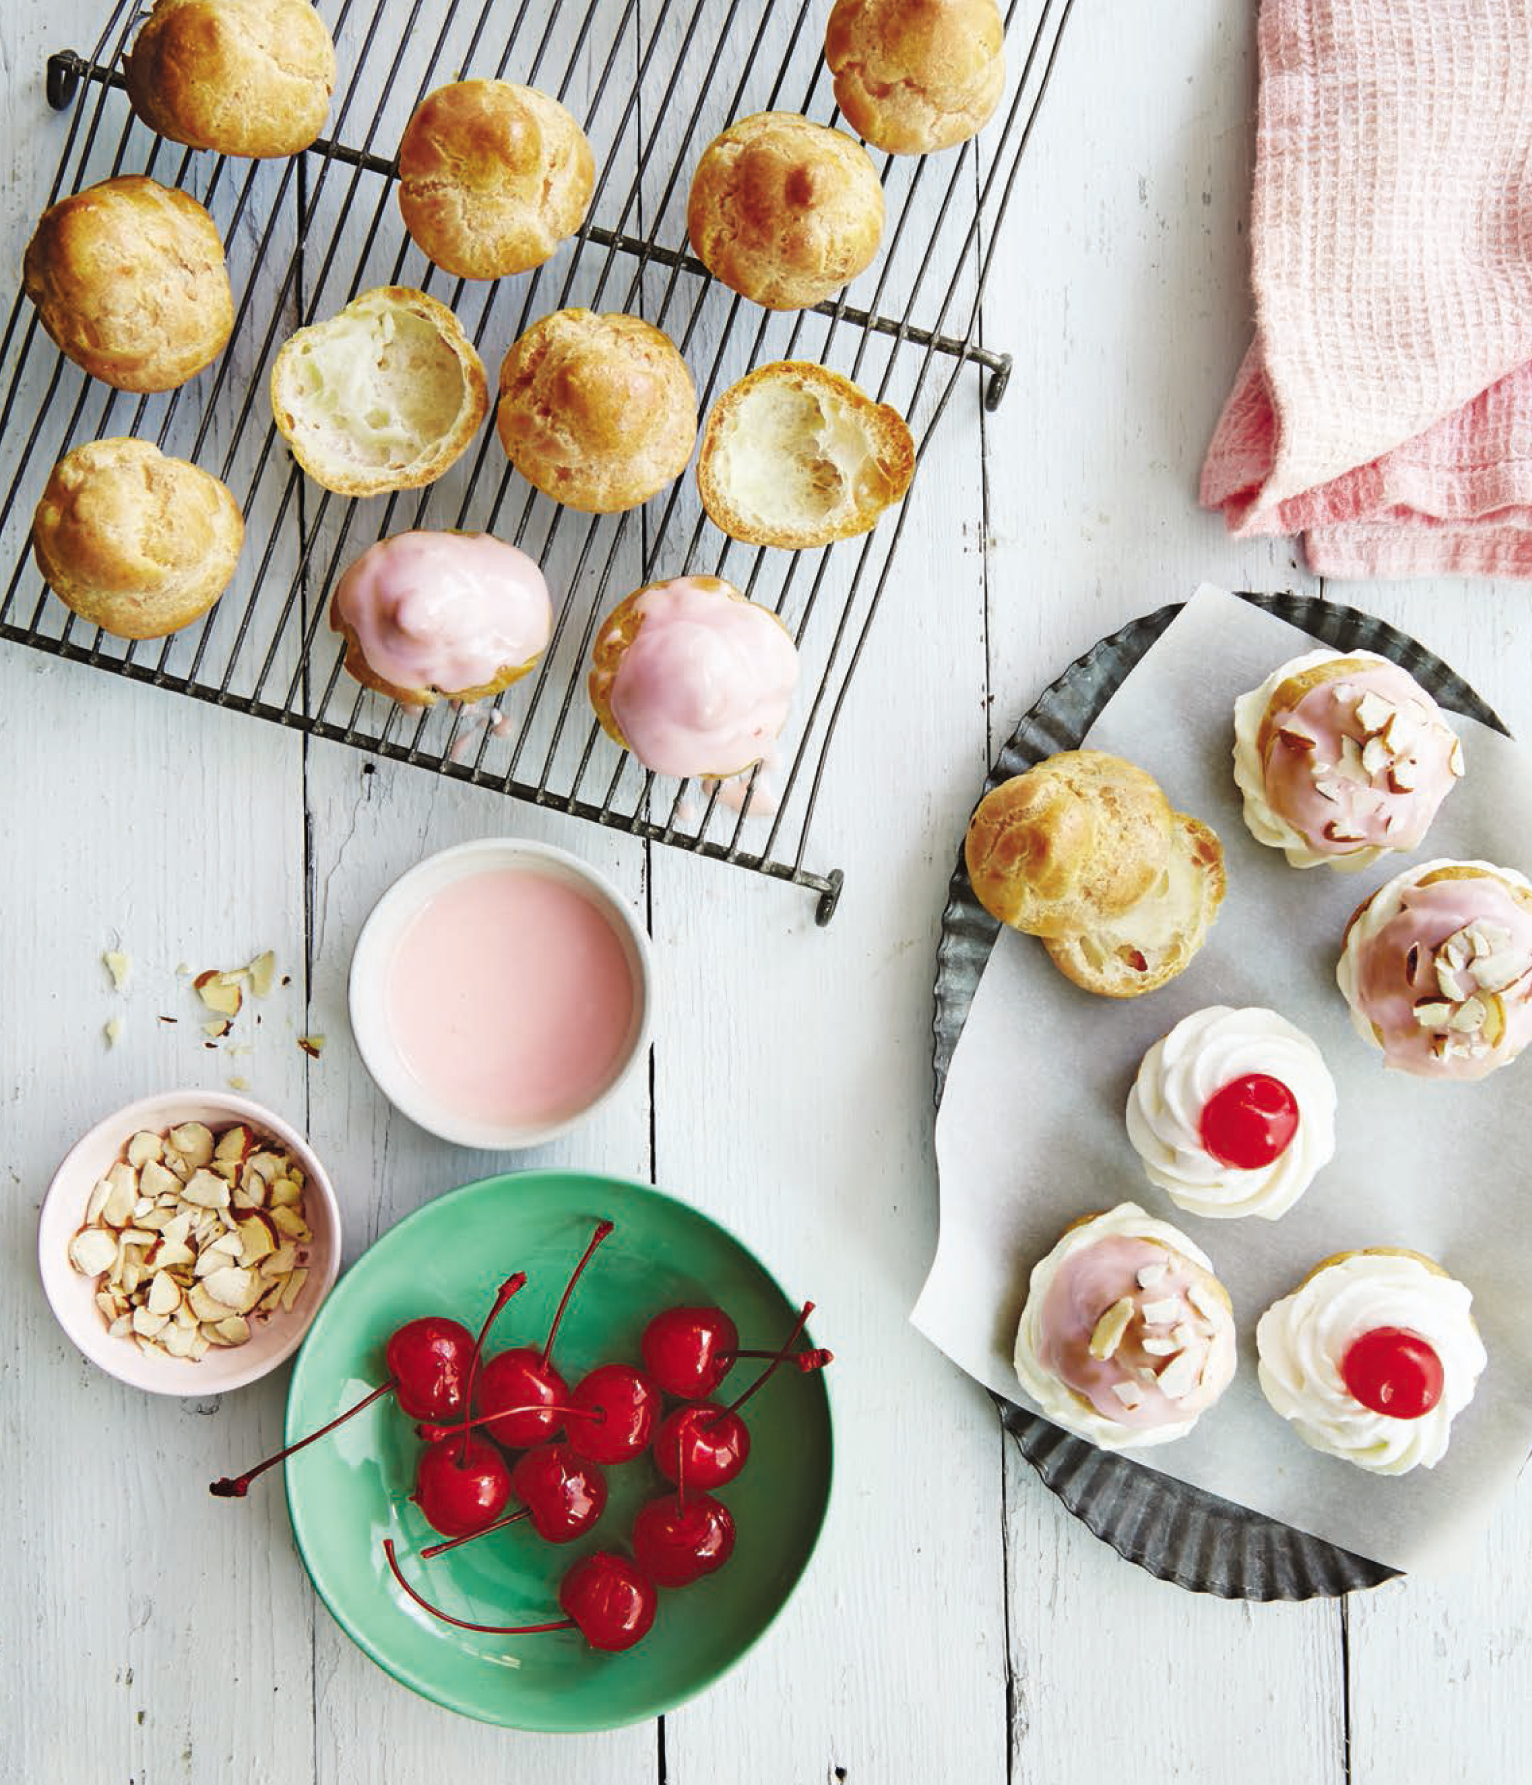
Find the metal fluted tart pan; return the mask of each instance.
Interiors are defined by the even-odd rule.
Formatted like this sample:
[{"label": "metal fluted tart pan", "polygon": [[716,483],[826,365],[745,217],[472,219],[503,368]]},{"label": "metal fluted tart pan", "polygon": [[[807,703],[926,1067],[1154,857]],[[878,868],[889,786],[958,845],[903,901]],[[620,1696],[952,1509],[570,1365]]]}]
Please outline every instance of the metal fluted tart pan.
[{"label": "metal fluted tart pan", "polygon": [[[1011,1402],[999,1402],[1003,1423],[1047,1487],[1093,1534],[1156,1577],[1198,1592],[1255,1601],[1336,1597],[1394,1578],[1399,1572],[1097,1447]],[[1006,741],[981,793],[1051,754],[1076,748],[1126,676],[1170,625],[1182,604],[1170,604],[1099,641],[1046,690]],[[1360,611],[1312,596],[1243,594],[1239,597],[1301,629],[1323,644],[1340,651],[1369,650],[1400,664],[1446,709],[1505,733],[1506,728],[1491,709],[1442,661],[1404,633]],[[939,1106],[952,1056],[1000,926],[976,901],[960,849],[944,913],[935,987],[934,1042],[935,1096]]]}]

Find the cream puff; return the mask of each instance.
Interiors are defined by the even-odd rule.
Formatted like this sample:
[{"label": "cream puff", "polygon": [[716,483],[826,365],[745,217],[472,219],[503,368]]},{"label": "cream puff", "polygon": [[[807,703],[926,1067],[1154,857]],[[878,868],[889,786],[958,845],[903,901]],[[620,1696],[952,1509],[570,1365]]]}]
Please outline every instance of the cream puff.
[{"label": "cream puff", "polygon": [[498,80],[476,79],[455,82],[434,91],[417,108],[406,127],[399,149],[399,203],[406,230],[428,258],[449,274],[475,279],[495,279],[541,266],[583,223],[593,191],[594,165],[590,144],[574,118],[558,101],[534,89]]},{"label": "cream puff", "polygon": [[1343,869],[1361,869],[1389,852],[1407,852],[1419,846],[1440,804],[1464,771],[1463,747],[1434,700],[1402,667],[1372,653],[1319,650],[1286,662],[1235,704],[1234,776],[1243,795],[1245,823],[1258,842],[1284,851],[1290,864],[1301,869],[1323,864]]},{"label": "cream puff", "polygon": [[604,731],[649,769],[669,776],[726,778],[746,770],[765,757],[785,723],[800,667],[792,636],[771,610],[749,601],[728,582],[712,576],[685,576],[648,585],[625,598],[604,621],[595,641],[588,693]]},{"label": "cream puff", "polygon": [[996,0],[836,0],[828,21],[824,46],[835,98],[849,125],[875,146],[896,154],[923,154],[965,142],[984,126],[999,103],[1005,85],[1004,25]]},{"label": "cream puff", "polygon": [[1185,1435],[1230,1384],[1236,1365],[1235,1328],[1229,1298],[1205,1254],[1180,1231],[1129,1202],[1074,1224],[1033,1270],[1015,1345],[1015,1368],[1021,1386],[1048,1418],[1108,1450],[1163,1444]]},{"label": "cream puff", "polygon": [[139,640],[166,636],[199,618],[221,597],[234,575],[244,539],[243,516],[231,492],[220,480],[188,462],[165,456],[151,441],[115,438],[78,444],[53,468],[33,518],[32,541],[36,562],[47,584],[76,615],[118,637]]},{"label": "cream puff", "polygon": [[1211,1219],[1253,1215],[1274,1220],[1292,1207],[1335,1151],[1336,1087],[1316,1044],[1272,1009],[1212,1006],[1187,1016],[1148,1050],[1139,1069],[1125,1112],[1128,1134],[1150,1181],[1164,1190],[1179,1208]]},{"label": "cream puff", "polygon": [[333,590],[330,624],[345,640],[346,669],[361,683],[408,706],[430,706],[441,698],[469,702],[496,695],[533,669],[551,635],[552,613],[547,585],[535,561],[516,548],[487,534],[411,531],[378,541],[351,564]]},{"label": "cream puff", "polygon": [[530,484],[564,506],[584,512],[616,513],[638,506],[666,487],[685,469],[696,439],[698,421],[695,388],[679,351],[665,334],[637,316],[572,308],[541,317],[512,346],[501,365],[496,423],[499,439],[512,464]]},{"label": "cream puff", "polygon": [[1472,1294],[1427,1257],[1405,1249],[1373,1248],[1339,1254],[1318,1264],[1294,1292],[1274,1303],[1261,1317],[1256,1330],[1260,1384],[1269,1404],[1310,1447],[1376,1474],[1400,1475],[1418,1466],[1435,1467],[1447,1450],[1453,1420],[1469,1403],[1488,1358],[1471,1314]]},{"label": "cream puff", "polygon": [[43,326],[60,351],[97,379],[128,392],[157,392],[177,388],[220,354],[232,333],[235,312],[221,238],[210,214],[191,195],[143,176],[117,176],[62,199],[43,213],[23,258],[23,284]]},{"label": "cream puff", "polygon": [[1351,916],[1336,976],[1359,1035],[1383,1052],[1385,1066],[1425,1077],[1476,1081],[1512,1061],[1532,1039],[1532,883],[1515,871],[1485,863],[1440,859],[1412,868],[1390,880]]}]

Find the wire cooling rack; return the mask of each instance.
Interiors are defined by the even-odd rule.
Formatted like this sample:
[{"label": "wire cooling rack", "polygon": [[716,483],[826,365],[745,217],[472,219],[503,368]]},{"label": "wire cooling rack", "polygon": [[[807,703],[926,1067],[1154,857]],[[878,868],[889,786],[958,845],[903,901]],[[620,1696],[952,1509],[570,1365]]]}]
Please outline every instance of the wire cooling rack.
[{"label": "wire cooling rack", "polygon": [[[327,136],[287,163],[242,163],[165,143],[132,119],[118,66],[142,13],[136,0],[118,0],[92,52],[58,51],[46,65],[48,100],[68,118],[50,200],[115,174],[139,171],[188,190],[209,208],[224,237],[237,304],[234,337],[215,366],[176,392],[135,398],[92,381],[55,351],[19,293],[0,341],[0,438],[25,438],[0,505],[0,637],[811,888],[821,924],[833,914],[842,874],[806,866],[811,826],[843,705],[921,476],[903,506],[864,538],[803,554],[742,546],[707,521],[688,475],[638,511],[597,518],[558,508],[511,473],[490,427],[449,474],[428,489],[358,502],[307,484],[270,422],[269,365],[287,335],[377,284],[430,289],[456,311],[494,376],[501,354],[537,316],[569,304],[641,314],[673,337],[692,369],[702,414],[730,381],[767,359],[807,357],[833,366],[907,415],[922,457],[960,380],[978,376],[987,408],[1003,397],[1011,358],[979,344],[979,310],[999,231],[1074,0],[1012,0],[1007,17],[1007,100],[978,140],[933,158],[877,157],[888,205],[880,257],[836,302],[791,315],[762,312],[715,283],[688,251],[684,212],[691,171],[710,138],[738,115],[773,108],[836,119],[820,46],[829,0],[754,6],[731,0],[601,0],[533,5],[531,0],[320,0],[336,41],[340,75]],[[707,569],[777,611],[797,639],[804,672],[772,788],[760,770],[732,788],[659,780],[606,740],[583,692],[593,633],[617,599],[653,577]],[[29,558],[29,522],[52,464],[82,439],[139,434],[223,477],[247,515],[246,548],[236,580],[208,617],[166,640],[127,644],[79,622],[45,588]],[[487,711],[441,705],[418,714],[356,687],[326,622],[328,592],[347,563],[377,538],[414,526],[489,530],[540,561],[558,605],[554,635],[540,667]],[[393,199],[394,150],[412,108],[433,87],[467,74],[508,78],[554,93],[582,120],[596,157],[597,185],[585,228],[537,272],[488,284],[447,279],[410,244]]]}]

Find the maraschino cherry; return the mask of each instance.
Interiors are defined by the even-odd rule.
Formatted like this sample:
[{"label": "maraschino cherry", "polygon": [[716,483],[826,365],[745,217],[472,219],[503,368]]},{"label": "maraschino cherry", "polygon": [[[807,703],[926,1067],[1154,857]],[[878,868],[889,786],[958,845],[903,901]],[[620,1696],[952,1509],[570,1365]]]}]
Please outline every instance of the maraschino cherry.
[{"label": "maraschino cherry", "polygon": [[418,1461],[414,1499],[430,1526],[444,1536],[454,1538],[478,1534],[500,1517],[511,1495],[511,1472],[500,1451],[488,1441],[472,1433],[454,1432],[427,1447]]},{"label": "maraschino cherry", "polygon": [[[302,1439],[272,1455],[238,1477],[221,1479],[210,1485],[210,1492],[219,1497],[245,1497],[252,1482],[266,1471],[326,1435],[392,1391],[402,1409],[413,1419],[437,1422],[463,1416],[468,1412],[467,1379],[475,1349],[473,1334],[455,1320],[433,1315],[415,1319],[394,1330],[385,1347],[386,1380],[346,1411]],[[495,1313],[526,1283],[525,1274],[517,1271],[500,1287],[495,1304]]]},{"label": "maraschino cherry", "polygon": [[[650,1321],[639,1341],[647,1371],[665,1392],[679,1399],[696,1400],[713,1394],[740,1358],[773,1358],[775,1351],[739,1347],[737,1329],[731,1317],[720,1307],[685,1307],[667,1308]],[[790,1361],[806,1373],[824,1366],[829,1357],[812,1349],[794,1354]]]},{"label": "maraschino cherry", "polygon": [[683,1495],[680,1491],[656,1498],[643,1506],[635,1517],[632,1539],[636,1559],[658,1586],[672,1589],[687,1585],[722,1567],[733,1553],[736,1525],[727,1507],[713,1496],[698,1491]]},{"label": "maraschino cherry", "polygon": [[1348,1348],[1341,1361],[1341,1375],[1347,1389],[1363,1406],[1376,1413],[1407,1421],[1421,1418],[1437,1406],[1444,1390],[1444,1371],[1439,1355],[1425,1338],[1403,1329],[1382,1326],[1363,1333]]},{"label": "maraschino cherry", "polygon": [[607,1503],[607,1484],[599,1465],[578,1453],[568,1441],[538,1445],[520,1457],[510,1475],[510,1490],[527,1511],[536,1532],[550,1543],[568,1542],[584,1534],[598,1521]]},{"label": "maraschino cherry", "polygon": [[[790,1353],[815,1304],[805,1302],[784,1345],[750,1387],[725,1408],[712,1403],[688,1404],[673,1411],[661,1422],[654,1440],[654,1461],[661,1474],[674,1483],[686,1482],[704,1490],[725,1484],[736,1477],[748,1461],[750,1434],[738,1411],[764,1386]],[[832,1354],[823,1352],[820,1367],[832,1360]]]},{"label": "maraschino cherry", "polygon": [[657,1607],[656,1587],[630,1559],[610,1552],[597,1552],[572,1565],[561,1585],[559,1599],[566,1618],[516,1626],[493,1626],[460,1619],[431,1604],[408,1582],[399,1566],[392,1539],[384,1539],[384,1552],[395,1579],[410,1600],[443,1622],[473,1632],[514,1635],[544,1633],[576,1627],[595,1649],[617,1653],[636,1645],[651,1628]]},{"label": "maraschino cherry", "polygon": [[1290,1087],[1271,1075],[1256,1073],[1241,1076],[1220,1087],[1205,1103],[1200,1120],[1200,1135],[1204,1149],[1221,1164],[1237,1170],[1255,1170],[1270,1165],[1284,1153],[1292,1141],[1299,1125],[1299,1108]]},{"label": "maraschino cherry", "polygon": [[596,1249],[613,1230],[614,1224],[606,1219],[599,1221],[585,1250],[574,1269],[555,1312],[547,1337],[541,1349],[517,1346],[490,1359],[478,1376],[477,1406],[482,1414],[505,1416],[490,1423],[489,1435],[507,1448],[520,1449],[557,1437],[562,1421],[554,1407],[569,1400],[568,1385],[549,1361],[554,1341],[574,1288]]},{"label": "maraschino cherry", "polygon": [[607,1363],[592,1370],[574,1388],[570,1397],[573,1411],[587,1417],[569,1417],[566,1443],[576,1455],[602,1465],[619,1464],[633,1460],[649,1447],[661,1406],[660,1389],[641,1371],[626,1363]]}]

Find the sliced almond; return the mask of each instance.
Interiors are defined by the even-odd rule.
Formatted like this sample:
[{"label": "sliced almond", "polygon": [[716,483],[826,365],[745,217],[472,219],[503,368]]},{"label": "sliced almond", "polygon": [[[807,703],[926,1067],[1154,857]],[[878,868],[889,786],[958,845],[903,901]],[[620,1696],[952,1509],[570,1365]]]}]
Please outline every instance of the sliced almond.
[{"label": "sliced almond", "polygon": [[173,1279],[163,1269],[151,1279],[146,1305],[152,1314],[172,1315],[182,1302],[182,1292]]},{"label": "sliced almond", "polygon": [[1451,1003],[1427,999],[1416,1003],[1414,1010],[1415,1020],[1420,1027],[1431,1029],[1441,1029],[1446,1027],[1453,1013],[1454,1007]]},{"label": "sliced almond", "polygon": [[193,1169],[207,1166],[213,1157],[214,1138],[210,1130],[202,1123],[190,1122],[172,1129],[168,1137],[171,1147]]},{"label": "sliced almond", "polygon": [[1109,1359],[1114,1355],[1135,1313],[1135,1302],[1131,1296],[1124,1296],[1113,1304],[1100,1316],[1093,1329],[1089,1343],[1090,1356],[1098,1360]]},{"label": "sliced almond", "polygon": [[1185,1305],[1179,1295],[1142,1303],[1141,1313],[1146,1324],[1152,1326],[1171,1326],[1181,1318],[1185,1311]]},{"label": "sliced almond", "polygon": [[289,1206],[275,1206],[269,1210],[269,1217],[281,1235],[303,1242],[308,1241],[312,1236],[309,1228],[296,1209]]},{"label": "sliced almond", "polygon": [[213,970],[209,970],[197,976],[193,983],[194,988],[205,1006],[219,1015],[232,1019],[239,1014],[242,1004],[242,995],[238,976]]},{"label": "sliced almond", "polygon": [[141,1306],[134,1310],[132,1317],[133,1331],[143,1337],[156,1337],[168,1323],[168,1315],[151,1312],[147,1307]]},{"label": "sliced almond", "polygon": [[1138,1384],[1130,1380],[1126,1380],[1112,1383],[1112,1391],[1127,1411],[1134,1411],[1143,1404],[1143,1390]]},{"label": "sliced almond", "polygon": [[1139,1287],[1147,1289],[1156,1287],[1163,1282],[1169,1272],[1168,1262],[1156,1262],[1141,1267],[1135,1275]]},{"label": "sliced almond", "polygon": [[1371,690],[1366,690],[1358,700],[1355,711],[1358,722],[1369,737],[1384,730],[1399,710],[1397,706]]},{"label": "sliced almond", "polygon": [[1196,1385],[1200,1377],[1203,1359],[1199,1353],[1183,1350],[1170,1361],[1158,1375],[1158,1386],[1168,1400],[1179,1400],[1185,1397]]},{"label": "sliced almond", "polygon": [[215,1161],[231,1161],[237,1164],[243,1162],[251,1149],[253,1138],[250,1130],[245,1126],[236,1124],[219,1135],[216,1141],[213,1156]]},{"label": "sliced almond", "polygon": [[1454,1003],[1460,1003],[1470,995],[1470,988],[1459,974],[1445,958],[1438,956],[1435,962],[1435,973],[1439,989],[1443,996]]},{"label": "sliced almond", "polygon": [[202,1168],[196,1171],[185,1187],[183,1193],[185,1201],[196,1206],[212,1209],[223,1209],[229,1205],[230,1189],[226,1180],[210,1169]]},{"label": "sliced almond", "polygon": [[209,1294],[204,1283],[195,1283],[186,1293],[187,1303],[200,1322],[207,1323],[227,1318],[231,1311],[230,1306],[220,1302]]},{"label": "sliced almond", "polygon": [[96,1277],[110,1269],[118,1258],[119,1246],[115,1235],[99,1227],[85,1227],[75,1234],[68,1245],[69,1257],[76,1271],[89,1277]]},{"label": "sliced almond", "polygon": [[1342,736],[1340,757],[1336,767],[1337,773],[1345,779],[1363,781],[1367,778],[1363,767],[1361,751],[1356,739],[1347,734]]},{"label": "sliced almond", "polygon": [[88,1199],[85,1214],[85,1223],[89,1225],[96,1222],[100,1217],[113,1188],[110,1182],[103,1178],[94,1185]]},{"label": "sliced almond", "polygon": [[1287,746],[1296,750],[1312,751],[1318,743],[1318,736],[1302,721],[1291,714],[1282,719],[1277,728],[1277,736]]},{"label": "sliced almond", "polygon": [[241,1261],[246,1265],[254,1265],[274,1252],[277,1244],[270,1224],[259,1215],[238,1222],[237,1230],[241,1243]]},{"label": "sliced almond", "polygon": [[276,959],[273,951],[266,950],[250,962],[245,970],[249,980],[250,988],[256,997],[264,998],[269,995],[275,983],[276,973]]},{"label": "sliced almond", "polygon": [[1183,1348],[1174,1338],[1150,1335],[1146,1335],[1140,1343],[1144,1352],[1151,1356],[1170,1357]]},{"label": "sliced almond", "polygon": [[269,1203],[272,1208],[281,1207],[295,1207],[301,1202],[302,1190],[298,1182],[290,1177],[280,1177],[272,1181],[269,1191]]},{"label": "sliced almond", "polygon": [[171,1196],[178,1201],[182,1186],[181,1181],[160,1161],[151,1159],[145,1162],[141,1169],[139,1183],[144,1194],[156,1197]]},{"label": "sliced almond", "polygon": [[1369,778],[1375,778],[1385,771],[1393,759],[1392,754],[1380,737],[1375,736],[1368,739],[1362,750],[1362,766]]},{"label": "sliced almond", "polygon": [[1412,758],[1396,757],[1389,769],[1388,776],[1391,789],[1397,793],[1415,792],[1418,783],[1418,765]]},{"label": "sliced almond", "polygon": [[291,1311],[309,1275],[307,1268],[300,1267],[290,1274],[281,1292],[281,1305],[284,1310]]},{"label": "sliced almond", "polygon": [[262,1276],[269,1279],[281,1278],[287,1275],[295,1268],[297,1260],[297,1248],[295,1242],[286,1241],[260,1262],[259,1269]]},{"label": "sliced almond", "polygon": [[144,1130],[134,1134],[129,1140],[126,1154],[129,1165],[139,1170],[151,1162],[159,1162],[163,1154],[163,1143],[160,1135]]},{"label": "sliced almond", "polygon": [[1484,1025],[1487,1014],[1487,1006],[1481,998],[1474,996],[1466,999],[1452,1014],[1447,1025],[1449,1032],[1465,1034],[1473,1034],[1479,1031]]},{"label": "sliced almond", "polygon": [[109,1193],[100,1212],[100,1220],[115,1228],[121,1228],[130,1221],[132,1210],[138,1200],[136,1175],[129,1168],[114,1166],[108,1174]]},{"label": "sliced almond", "polygon": [[1341,790],[1337,782],[1326,779],[1316,779],[1314,783],[1314,791],[1323,799],[1331,803],[1337,803],[1341,797]]},{"label": "sliced almond", "polygon": [[166,1351],[180,1359],[190,1359],[193,1354],[197,1329],[195,1325],[188,1327],[175,1322],[163,1328],[159,1338]]},{"label": "sliced almond", "polygon": [[1227,1317],[1228,1305],[1212,1287],[1200,1280],[1193,1280],[1186,1289],[1187,1298],[1195,1309],[1216,1327]]},{"label": "sliced almond", "polygon": [[1479,990],[1491,993],[1502,992],[1527,974],[1532,965],[1525,957],[1509,952],[1486,955],[1473,963],[1473,976]]},{"label": "sliced almond", "polygon": [[250,1328],[247,1320],[242,1316],[237,1315],[228,1317],[218,1322],[209,1329],[205,1329],[206,1335],[212,1342],[224,1346],[236,1346],[244,1343],[250,1338]]},{"label": "sliced almond", "polygon": [[1448,760],[1449,773],[1455,778],[1461,778],[1465,772],[1465,766],[1464,755],[1461,740],[1454,737]]},{"label": "sliced almond", "polygon": [[226,1266],[209,1274],[203,1281],[203,1289],[217,1301],[223,1303],[226,1310],[242,1313],[253,1307],[264,1291],[263,1285],[255,1272],[238,1266]]},{"label": "sliced almond", "polygon": [[129,955],[120,951],[105,951],[102,956],[102,960],[107,969],[112,980],[114,991],[121,992],[126,988],[132,972],[132,961]]},{"label": "sliced almond", "polygon": [[1355,829],[1353,821],[1336,819],[1325,822],[1323,833],[1326,838],[1335,842],[1365,842],[1363,833]]}]

